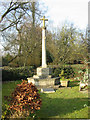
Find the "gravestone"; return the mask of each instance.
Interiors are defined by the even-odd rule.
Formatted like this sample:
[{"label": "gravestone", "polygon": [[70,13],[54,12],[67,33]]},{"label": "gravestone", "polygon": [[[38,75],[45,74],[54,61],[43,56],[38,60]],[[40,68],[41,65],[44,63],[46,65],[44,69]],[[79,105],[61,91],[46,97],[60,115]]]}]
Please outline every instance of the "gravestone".
[{"label": "gravestone", "polygon": [[44,93],[54,93],[56,91],[52,88],[41,88],[41,92]]}]

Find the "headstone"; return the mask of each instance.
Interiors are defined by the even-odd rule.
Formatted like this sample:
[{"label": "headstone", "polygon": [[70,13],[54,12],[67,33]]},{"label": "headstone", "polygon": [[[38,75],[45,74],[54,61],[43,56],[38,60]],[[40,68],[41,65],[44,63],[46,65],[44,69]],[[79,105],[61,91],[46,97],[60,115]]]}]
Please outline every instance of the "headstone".
[{"label": "headstone", "polygon": [[44,93],[54,93],[56,91],[52,88],[41,88],[41,92]]}]

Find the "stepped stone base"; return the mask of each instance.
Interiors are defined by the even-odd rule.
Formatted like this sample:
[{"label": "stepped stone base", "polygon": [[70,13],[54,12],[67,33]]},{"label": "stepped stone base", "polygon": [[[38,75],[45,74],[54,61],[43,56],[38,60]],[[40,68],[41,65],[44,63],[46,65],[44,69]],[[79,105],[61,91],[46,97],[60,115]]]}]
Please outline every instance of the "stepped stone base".
[{"label": "stepped stone base", "polygon": [[31,81],[34,85],[39,86],[53,86],[59,84],[60,84],[60,82],[59,77],[55,77],[57,78],[51,78],[39,79],[31,78],[27,78],[29,84]]},{"label": "stepped stone base", "polygon": [[50,75],[46,76],[42,76],[34,75],[33,78],[36,79],[40,79],[49,78],[53,77]]},{"label": "stepped stone base", "polygon": [[51,74],[52,70],[53,69],[47,68],[43,68],[39,67],[38,69],[37,67],[37,75],[32,76],[34,77],[27,78],[29,84],[31,81],[34,85],[39,86],[53,86],[58,83],[60,84],[60,79],[58,78],[52,78],[50,74]]}]

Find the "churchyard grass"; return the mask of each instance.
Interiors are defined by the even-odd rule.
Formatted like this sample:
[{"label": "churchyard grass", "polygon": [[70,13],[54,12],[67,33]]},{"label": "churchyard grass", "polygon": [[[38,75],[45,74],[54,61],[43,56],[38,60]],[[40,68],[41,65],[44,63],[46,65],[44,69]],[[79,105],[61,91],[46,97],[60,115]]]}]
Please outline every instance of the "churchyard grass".
[{"label": "churchyard grass", "polygon": [[[42,93],[39,91],[40,94],[42,99],[42,105],[40,110],[38,112],[37,110],[37,115],[41,118],[88,118],[88,93],[86,92],[79,92],[79,90],[78,81],[75,82],[71,81],[70,83],[70,87],[66,88],[60,88],[54,93]],[[7,82],[2,84],[2,103],[8,103],[4,100],[4,96],[9,95],[13,91],[17,84],[21,83],[20,79],[19,81]]]},{"label": "churchyard grass", "polygon": [[42,104],[41,110],[39,112],[38,110],[38,115],[43,118],[49,117],[50,118],[88,118],[88,93],[83,93],[79,92],[79,90],[78,86],[75,86],[71,88],[58,89],[55,93],[49,94],[41,94],[43,103]]},{"label": "churchyard grass", "polygon": [[18,84],[19,84],[23,81],[20,80],[16,80],[18,81],[13,81],[3,82],[2,85],[2,103],[6,103],[8,102],[4,100],[4,96],[9,96],[13,91],[17,85]]}]

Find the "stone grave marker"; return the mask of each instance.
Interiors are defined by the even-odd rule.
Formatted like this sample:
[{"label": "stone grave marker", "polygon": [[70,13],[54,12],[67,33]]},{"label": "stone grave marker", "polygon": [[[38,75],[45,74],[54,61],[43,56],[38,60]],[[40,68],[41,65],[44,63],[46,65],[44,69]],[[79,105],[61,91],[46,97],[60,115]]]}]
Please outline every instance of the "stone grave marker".
[{"label": "stone grave marker", "polygon": [[41,88],[41,92],[44,93],[54,93],[56,91],[52,88]]}]

